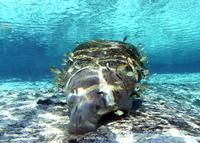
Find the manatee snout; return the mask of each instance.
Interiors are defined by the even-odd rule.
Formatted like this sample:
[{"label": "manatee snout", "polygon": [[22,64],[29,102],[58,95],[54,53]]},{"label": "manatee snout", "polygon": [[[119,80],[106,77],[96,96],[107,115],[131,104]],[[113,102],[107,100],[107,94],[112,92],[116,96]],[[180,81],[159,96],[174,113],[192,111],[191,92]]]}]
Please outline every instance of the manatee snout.
[{"label": "manatee snout", "polygon": [[68,126],[68,129],[70,133],[78,134],[82,134],[96,130],[99,119],[99,116],[97,115],[95,110],[96,106],[94,103],[90,102],[91,103],[84,103],[78,104],[71,109],[70,114],[70,122]]}]

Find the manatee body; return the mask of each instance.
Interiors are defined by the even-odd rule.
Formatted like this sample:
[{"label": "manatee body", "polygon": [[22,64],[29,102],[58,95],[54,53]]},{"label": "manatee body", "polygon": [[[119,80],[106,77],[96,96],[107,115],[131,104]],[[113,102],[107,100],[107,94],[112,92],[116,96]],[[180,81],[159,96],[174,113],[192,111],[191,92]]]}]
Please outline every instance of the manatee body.
[{"label": "manatee body", "polygon": [[136,89],[141,79],[147,75],[147,70],[144,65],[144,61],[142,61],[142,57],[139,53],[135,46],[127,43],[118,41],[100,40],[94,40],[80,44],[76,47],[73,53],[69,54],[67,59],[64,60],[64,66],[62,70],[54,69],[57,79],[57,85],[64,90],[67,96],[67,104],[69,108],[70,113],[69,117],[70,119],[69,128],[69,132],[78,134],[83,133],[95,130],[97,128],[98,122],[102,115],[119,110],[130,111],[133,103],[132,99],[139,96]]}]

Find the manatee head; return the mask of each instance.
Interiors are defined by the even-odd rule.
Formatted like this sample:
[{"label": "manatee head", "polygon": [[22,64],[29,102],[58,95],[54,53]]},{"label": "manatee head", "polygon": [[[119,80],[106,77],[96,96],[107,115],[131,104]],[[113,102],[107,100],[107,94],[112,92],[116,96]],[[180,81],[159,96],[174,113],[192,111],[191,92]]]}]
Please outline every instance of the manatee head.
[{"label": "manatee head", "polygon": [[95,89],[89,92],[85,92],[83,88],[82,94],[83,95],[77,94],[70,94],[67,99],[67,103],[69,108],[70,115],[69,116],[70,120],[69,127],[69,132],[76,134],[81,134],[92,131],[96,130],[97,126],[98,126],[98,122],[102,114],[104,114],[109,111],[107,107],[108,104],[106,99],[104,95],[105,93],[101,91],[99,91]]},{"label": "manatee head", "polygon": [[76,134],[81,134],[92,131],[96,130],[99,121],[101,116],[109,112],[111,112],[115,104],[114,98],[111,85],[110,87],[104,79],[101,70],[98,69],[100,68],[94,69],[90,68],[86,68],[82,70],[73,75],[66,85],[67,103],[70,114],[69,115],[70,120],[69,127],[69,132]]}]

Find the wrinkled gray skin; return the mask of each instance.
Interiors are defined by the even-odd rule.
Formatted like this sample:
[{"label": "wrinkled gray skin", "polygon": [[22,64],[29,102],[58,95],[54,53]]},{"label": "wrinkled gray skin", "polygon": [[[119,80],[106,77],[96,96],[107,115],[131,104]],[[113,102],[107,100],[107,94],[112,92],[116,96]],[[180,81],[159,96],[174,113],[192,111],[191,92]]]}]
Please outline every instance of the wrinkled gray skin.
[{"label": "wrinkled gray skin", "polygon": [[[67,91],[68,96],[67,99],[67,104],[69,107],[70,113],[70,115],[69,132],[79,134],[95,130],[97,128],[97,124],[100,117],[97,114],[97,109],[104,106],[103,105],[101,100],[101,94],[97,94],[99,93],[99,89],[93,88],[95,89],[91,91],[86,94],[75,91],[72,93]],[[92,72],[87,70],[79,73],[74,76],[66,88],[69,89],[76,89],[84,87],[89,87],[96,84],[99,84],[99,79],[97,73],[98,72]]]},{"label": "wrinkled gray skin", "polygon": [[[115,99],[109,98],[115,96],[120,96],[118,95],[114,95],[112,89],[109,89],[108,85],[104,88],[100,87],[101,78],[98,73],[100,71],[96,70],[87,69],[80,72],[74,76],[68,84],[65,89],[67,94],[68,94],[67,101],[67,105],[69,106],[70,114],[69,132],[76,134],[81,134],[92,131],[96,130],[100,117],[105,114],[112,111],[116,110],[115,107]],[[122,90],[117,92],[121,95],[122,95],[120,100],[117,104],[119,108],[125,110],[129,110],[132,105],[132,100],[130,100],[125,95],[129,95],[129,93],[123,89]],[[87,89],[83,91],[82,90],[78,91],[71,91],[68,89],[79,89],[78,88]],[[117,81],[119,80],[117,76],[113,76],[112,79],[113,81]],[[122,105],[121,107],[119,106]]]},{"label": "wrinkled gray skin", "polygon": [[[69,83],[66,88],[66,92],[68,95],[67,100],[67,104],[69,107],[70,112],[70,116],[69,131],[72,133],[80,134],[91,131],[95,130],[97,127],[98,122],[101,116],[101,112],[100,114],[99,111],[105,112],[103,113],[109,112],[109,102],[110,102],[107,97],[108,95],[108,91],[102,91],[99,86],[100,82],[98,71],[87,69],[80,72],[73,77]],[[67,89],[78,89],[81,88],[86,90],[74,91],[70,91]]]},{"label": "wrinkled gray skin", "polygon": [[69,130],[71,133],[80,134],[95,130],[97,128],[99,120],[101,116],[109,112],[113,112],[117,110],[121,110],[129,112],[133,104],[131,98],[138,97],[136,91],[132,91],[138,86],[135,84],[139,83],[143,76],[146,75],[143,70],[145,70],[144,64],[142,58],[136,48],[132,45],[125,43],[117,41],[99,40],[93,40],[88,42],[81,44],[74,50],[68,62],[64,73],[61,77],[61,81],[63,81],[64,85],[64,89],[67,95],[67,105],[69,106],[70,116]]},{"label": "wrinkled gray skin", "polygon": [[[100,40],[92,40],[87,42],[83,43],[76,47],[72,54],[69,54],[67,61],[64,62],[64,67],[61,71],[58,67],[52,70],[55,74],[57,78],[56,85],[67,93],[67,103],[70,114],[69,116],[70,120],[69,126],[69,130],[71,133],[80,134],[95,130],[97,128],[99,120],[101,116],[109,112],[113,112],[117,110],[129,111],[133,106],[132,98],[139,97],[139,95],[135,89],[138,87],[137,83],[144,77],[148,74],[144,65],[144,60],[140,54],[137,50],[136,47],[130,44],[118,41]],[[125,37],[124,41],[127,39]]]},{"label": "wrinkled gray skin", "polygon": [[[97,124],[99,120],[100,116],[96,114],[97,110],[97,106],[99,106],[98,104],[91,101],[85,101],[80,104],[77,104],[72,107],[71,108],[70,115],[70,119],[69,130],[71,133],[80,134],[87,132],[93,131],[97,128]],[[69,98],[77,98],[76,100],[80,100],[80,96],[79,98],[75,97],[75,96]],[[69,99],[68,102],[69,104]]]}]

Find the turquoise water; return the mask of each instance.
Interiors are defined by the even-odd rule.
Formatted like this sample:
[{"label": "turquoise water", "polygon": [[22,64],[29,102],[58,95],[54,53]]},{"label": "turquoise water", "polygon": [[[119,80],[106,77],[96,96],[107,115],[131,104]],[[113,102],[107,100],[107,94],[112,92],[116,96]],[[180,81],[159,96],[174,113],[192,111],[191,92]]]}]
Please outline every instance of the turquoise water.
[{"label": "turquoise water", "polygon": [[41,1],[37,0],[0,0],[0,52],[1,56],[0,61],[0,72],[2,76],[17,76],[26,75],[43,77],[49,74],[48,67],[52,65],[60,65],[63,56],[63,52],[70,51],[79,43],[93,39],[103,39],[122,40],[125,36],[129,36],[127,41],[137,45],[143,44],[149,57],[149,66],[152,72],[161,73],[180,72],[178,73],[189,72],[200,72],[200,49],[199,47],[200,43],[199,39],[200,31],[200,0],[194,0],[185,1],[179,0],[127,0],[108,0],[104,1],[98,0],[93,1],[85,0],[45,0]]},{"label": "turquoise water", "polygon": [[[98,0],[20,0],[0,0],[0,120],[0,142],[65,142],[69,141],[74,142],[123,142],[125,139],[127,142],[168,143],[166,142],[195,143],[200,142],[200,59],[200,0],[194,0],[185,1],[181,0]],[[94,39],[100,39],[121,40],[128,35],[127,41],[137,46],[144,46],[144,50],[148,56],[148,62],[147,66],[151,73],[149,80],[150,86],[142,93],[143,105],[132,115],[115,120],[112,120],[98,128],[97,132],[77,136],[69,135],[66,130],[69,121],[67,107],[63,106],[41,106],[36,103],[40,99],[52,98],[56,96],[56,100],[65,101],[66,99],[56,89],[53,83],[53,77],[48,68],[53,65],[61,65],[64,52],[71,52],[79,43]]]}]

